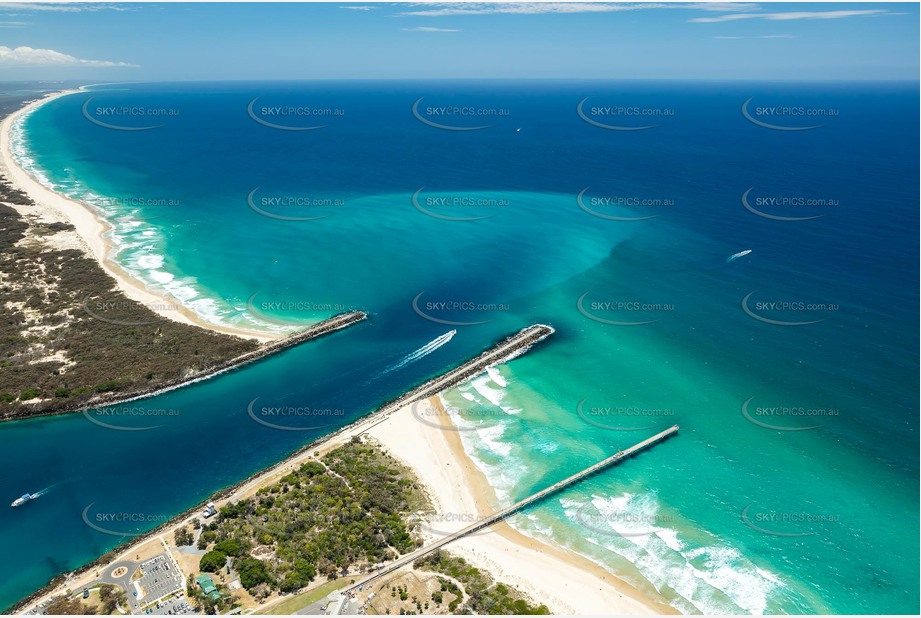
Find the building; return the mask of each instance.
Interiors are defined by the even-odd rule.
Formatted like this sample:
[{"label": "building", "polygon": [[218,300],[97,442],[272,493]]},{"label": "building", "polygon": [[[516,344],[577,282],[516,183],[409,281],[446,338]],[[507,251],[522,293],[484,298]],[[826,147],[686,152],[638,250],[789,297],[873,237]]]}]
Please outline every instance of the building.
[{"label": "building", "polygon": [[214,601],[218,600],[220,598],[220,594],[210,575],[202,574],[196,580],[204,595]]},{"label": "building", "polygon": [[216,514],[216,511],[214,503],[209,501],[206,505],[206,507],[203,512],[204,517],[207,518],[212,516]]}]

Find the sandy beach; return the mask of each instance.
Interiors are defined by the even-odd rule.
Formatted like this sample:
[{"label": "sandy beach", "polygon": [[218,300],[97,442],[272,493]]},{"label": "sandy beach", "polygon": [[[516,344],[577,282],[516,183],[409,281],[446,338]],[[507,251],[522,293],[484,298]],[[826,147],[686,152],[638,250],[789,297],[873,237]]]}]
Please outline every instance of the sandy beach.
[{"label": "sandy beach", "polygon": [[[217,508],[253,495],[261,488],[275,483],[292,470],[319,455],[323,455],[360,435],[383,448],[414,471],[432,501],[438,522],[430,529],[423,525],[423,533],[428,539],[436,538],[432,532],[437,525],[437,534],[449,533],[467,525],[470,517],[479,517],[495,511],[497,501],[488,481],[464,451],[460,439],[437,396],[405,407],[383,418],[373,417],[359,422],[319,443],[307,451],[295,455],[264,471],[231,493],[227,498],[215,501]],[[546,604],[553,614],[600,615],[678,614],[676,610],[660,599],[649,598],[586,558],[528,537],[502,523],[491,527],[489,531],[449,544],[445,549],[461,556],[477,567],[488,571],[495,579],[516,587],[538,603]],[[154,535],[122,549],[111,563],[130,558],[136,554],[163,547],[182,560],[173,543],[173,531],[191,524],[200,514],[196,512],[157,531]],[[56,594],[86,586],[107,568],[101,565],[75,576],[20,608],[18,614],[28,613],[37,604]],[[261,611],[292,597],[274,595],[259,607]],[[440,419],[443,428],[419,422],[417,415]]]},{"label": "sandy beach", "polygon": [[156,312],[164,318],[218,332],[266,342],[278,338],[277,334],[242,330],[213,324],[205,321],[174,298],[152,291],[108,258],[112,247],[106,236],[111,228],[87,206],[56,193],[43,185],[17,164],[12,155],[10,134],[11,128],[19,117],[54,99],[78,93],[83,90],[73,89],[52,94],[31,103],[6,117],[0,125],[0,174],[5,175],[12,185],[27,194],[34,202],[34,206],[12,205],[24,216],[37,217],[39,221],[48,223],[59,222],[72,224],[76,230],[76,235],[60,234],[47,238],[57,249],[81,249],[90,257],[96,260],[102,269],[115,280],[118,288],[124,295]]},{"label": "sandy beach", "polygon": [[[538,603],[544,603],[556,614],[605,615],[626,615],[678,613],[663,601],[646,598],[638,591],[582,556],[543,543],[518,532],[504,522],[490,527],[490,532],[477,534],[450,544],[445,550],[458,554],[476,566],[490,572],[496,579],[517,587]],[[497,499],[486,478],[464,451],[461,440],[439,398],[435,397],[418,403],[416,409],[406,406],[366,433],[395,457],[413,469],[427,489],[436,511],[436,521],[430,527],[440,535],[458,530],[473,522],[471,518],[481,517],[497,510]],[[420,415],[430,423],[419,422]]]},{"label": "sandy beach", "polygon": [[[459,436],[436,396],[385,416],[369,419],[333,436],[310,450],[271,467],[232,493],[228,499],[217,502],[218,506],[247,497],[311,458],[342,445],[356,435],[366,435],[414,470],[431,498],[437,514],[458,516],[449,522],[439,521],[438,532],[451,532],[469,524],[469,518],[489,514],[497,509],[497,499],[487,480],[466,454]],[[503,523],[493,526],[488,534],[479,534],[449,545],[447,549],[460,555],[473,564],[490,572],[497,579],[517,587],[538,603],[544,603],[556,614],[638,614],[677,613],[661,600],[644,598],[639,592],[585,558],[527,537]],[[171,298],[154,293],[107,258],[112,248],[105,237],[110,227],[87,206],[50,191],[14,162],[10,146],[10,129],[18,117],[49,101],[81,91],[73,90],[57,93],[34,102],[3,120],[0,130],[0,172],[35,202],[35,206],[14,206],[21,214],[46,222],[68,222],[76,228],[76,233],[58,233],[48,239],[54,248],[80,249],[95,260],[116,282],[119,290],[128,297],[147,306],[167,319],[265,342],[276,337],[265,334],[241,331],[209,324]],[[149,539],[124,550],[116,560],[136,552],[138,548],[152,542],[170,545],[172,531],[199,516],[195,513]],[[91,571],[68,581],[65,586],[74,588],[94,579]],[[421,423],[414,413],[439,420],[434,424]]]}]

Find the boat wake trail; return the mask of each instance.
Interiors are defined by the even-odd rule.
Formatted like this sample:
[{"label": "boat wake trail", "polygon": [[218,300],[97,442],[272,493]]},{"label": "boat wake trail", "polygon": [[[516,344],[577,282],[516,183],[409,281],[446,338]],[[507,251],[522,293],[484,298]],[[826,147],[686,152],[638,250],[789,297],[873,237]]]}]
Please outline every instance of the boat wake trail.
[{"label": "boat wake trail", "polygon": [[54,485],[52,485],[32,494],[31,495],[31,499],[35,499],[44,495],[51,491],[53,489]]},{"label": "boat wake trail", "polygon": [[44,495],[50,491],[55,486],[53,485],[34,493],[27,493],[18,498],[11,503],[12,508],[19,507],[31,501]]},{"label": "boat wake trail", "polygon": [[747,255],[753,252],[749,249],[734,254],[730,256],[726,259],[726,263],[732,262],[739,258]]},{"label": "boat wake trail", "polygon": [[428,343],[406,356],[396,363],[382,371],[374,376],[375,379],[382,377],[394,371],[398,370],[415,361],[426,356],[449,342],[457,332],[456,330],[451,330]]}]

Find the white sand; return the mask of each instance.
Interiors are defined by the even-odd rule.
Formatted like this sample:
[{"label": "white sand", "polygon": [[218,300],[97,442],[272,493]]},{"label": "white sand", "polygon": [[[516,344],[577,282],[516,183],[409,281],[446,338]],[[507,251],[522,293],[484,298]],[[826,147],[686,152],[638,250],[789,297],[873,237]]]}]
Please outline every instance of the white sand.
[{"label": "white sand", "polygon": [[[497,579],[516,586],[537,602],[546,604],[554,613],[591,615],[677,613],[660,599],[644,599],[637,591],[585,558],[526,537],[503,523],[492,526],[490,533],[481,534],[450,544],[446,550],[458,553],[473,564],[488,571]],[[411,407],[407,406],[381,421],[375,421],[329,440],[315,449],[324,454],[371,425],[368,435],[381,444],[394,456],[412,468],[426,487],[438,513],[465,514],[468,518],[487,514],[496,509],[496,498],[483,475],[464,452],[457,432],[425,425],[414,418]],[[127,297],[151,307],[167,319],[268,342],[273,336],[218,327],[205,322],[186,309],[159,309],[165,304],[179,306],[179,302],[154,293],[107,259],[110,248],[104,237],[109,227],[83,204],[66,198],[46,188],[15,163],[10,152],[10,127],[19,115],[47,101],[79,91],[75,90],[56,94],[35,102],[6,118],[0,126],[0,172],[35,202],[35,207],[13,205],[21,214],[36,217],[43,221],[63,221],[75,225],[81,248],[115,279],[119,288]],[[312,456],[305,452],[295,460],[279,464],[236,491],[230,500],[237,500],[272,482]],[[469,523],[458,518],[453,522],[438,522],[437,528],[448,533]],[[418,403],[420,412],[432,411],[438,399]],[[425,414],[428,419],[436,418],[449,425],[446,414]],[[66,585],[93,579],[91,572]],[[121,556],[129,555],[135,549],[127,548]],[[74,243],[64,235],[59,242]],[[196,515],[175,527],[191,521]]]},{"label": "white sand", "polygon": [[34,201],[35,206],[10,205],[24,216],[32,216],[43,222],[65,222],[74,225],[80,242],[74,243],[72,237],[65,234],[51,236],[49,240],[55,248],[81,248],[90,257],[96,260],[106,273],[115,279],[118,289],[130,299],[144,305],[167,319],[216,331],[265,342],[277,338],[274,334],[241,330],[209,323],[168,295],[156,293],[107,258],[112,248],[105,236],[110,229],[88,206],[67,198],[50,190],[17,165],[12,155],[10,145],[10,130],[17,118],[54,99],[80,92],[82,90],[69,90],[50,95],[32,103],[5,118],[0,126],[0,173],[6,176],[13,186],[27,194]]},{"label": "white sand", "polygon": [[[489,532],[483,532],[447,545],[444,550],[460,555],[473,564],[490,572],[496,579],[513,585],[557,614],[604,615],[678,613],[663,600],[644,598],[639,592],[592,562],[571,552],[545,544],[519,533],[504,522],[491,527]],[[439,517],[427,525],[439,533],[453,532],[496,510],[496,498],[485,477],[465,453],[459,437],[446,413],[434,413],[434,406],[442,405],[436,397],[418,404],[417,414],[436,424],[442,422],[443,430],[419,421],[409,405],[394,413],[384,422],[373,427],[367,434],[394,456],[413,469],[428,491]],[[453,515],[454,521],[446,521],[445,513]]]},{"label": "white sand", "polygon": [[[532,539],[502,523],[493,526],[486,532],[447,545],[444,550],[456,553],[499,580],[518,588],[538,603],[544,603],[555,614],[586,615],[642,615],[679,613],[661,599],[649,598],[590,561],[573,553]],[[261,488],[278,482],[280,478],[314,457],[316,452],[321,456],[363,434],[413,470],[425,487],[437,512],[476,517],[493,512],[496,507],[495,495],[484,476],[465,453],[457,432],[424,424],[414,418],[412,406],[406,406],[386,417],[366,420],[295,457],[279,463],[237,489],[227,498],[215,502],[217,508],[252,496]],[[69,578],[52,591],[24,607],[19,613],[27,613],[38,603],[67,589],[76,590],[95,580],[95,572],[104,572],[107,567],[101,566],[75,578]],[[190,523],[200,515],[194,513],[153,538],[125,548],[111,563],[131,557],[141,546],[172,538],[173,531]],[[427,419],[437,419],[447,427],[453,426],[445,413],[433,413],[441,401],[436,397],[417,404],[416,413]],[[468,521],[437,522],[438,532],[450,532],[466,526]],[[263,611],[292,597],[272,595],[258,610]]]}]

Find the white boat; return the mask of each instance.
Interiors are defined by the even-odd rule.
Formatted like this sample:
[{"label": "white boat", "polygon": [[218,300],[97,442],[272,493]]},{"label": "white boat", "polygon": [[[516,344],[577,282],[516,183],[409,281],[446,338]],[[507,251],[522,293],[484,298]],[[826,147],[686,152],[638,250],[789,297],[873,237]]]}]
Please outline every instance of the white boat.
[{"label": "white boat", "polygon": [[734,254],[728,257],[726,261],[728,263],[733,261],[738,258],[745,256],[749,254],[754,250],[749,249]]},{"label": "white boat", "polygon": [[24,495],[17,499],[12,502],[11,507],[18,507],[32,499],[32,495],[28,494],[24,494]]}]

